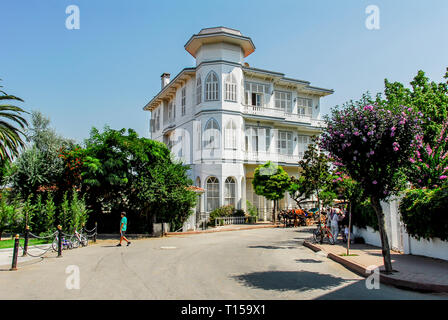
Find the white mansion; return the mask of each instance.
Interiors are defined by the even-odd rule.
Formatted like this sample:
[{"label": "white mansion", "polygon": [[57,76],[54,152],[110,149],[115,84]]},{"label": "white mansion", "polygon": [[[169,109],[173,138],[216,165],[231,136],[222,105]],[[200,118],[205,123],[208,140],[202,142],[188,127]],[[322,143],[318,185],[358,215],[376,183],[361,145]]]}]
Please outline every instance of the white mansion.
[{"label": "white mansion", "polygon": [[[184,69],[171,80],[168,73],[162,74],[162,89],[143,109],[151,112],[150,128],[151,138],[166,143],[176,157],[191,167],[190,175],[196,186],[206,189],[197,208],[196,222],[214,209],[222,205],[231,204],[238,208],[246,209],[246,199],[259,208],[259,217],[263,220],[271,219],[272,203],[253,193],[252,181],[254,169],[269,160],[278,163],[291,175],[298,175],[297,164],[310,142],[310,137],[319,133],[323,122],[320,118],[320,98],[333,93],[333,90],[314,87],[307,81],[288,78],[282,73],[250,67],[243,59],[255,51],[255,46],[250,38],[242,35],[239,31],[224,27],[205,28],[188,40],[184,48],[196,59],[196,66]],[[295,207],[295,203],[287,195],[280,203],[280,208]]]}]

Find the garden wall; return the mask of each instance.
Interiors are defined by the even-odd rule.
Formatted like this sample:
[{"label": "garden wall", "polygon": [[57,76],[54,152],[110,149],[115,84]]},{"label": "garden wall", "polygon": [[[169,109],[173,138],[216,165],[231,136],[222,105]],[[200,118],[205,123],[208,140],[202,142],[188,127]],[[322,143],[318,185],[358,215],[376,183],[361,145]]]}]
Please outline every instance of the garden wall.
[{"label": "garden wall", "polygon": [[[398,208],[399,199],[394,199],[387,203],[382,203],[383,210],[385,214],[386,226],[386,230],[389,240],[389,244],[392,250],[398,251],[407,254],[418,255],[441,259],[448,260],[448,242],[435,238],[428,240],[422,239],[418,240],[407,233],[404,224],[402,223]],[[379,232],[370,227],[365,228],[358,228],[354,225],[353,230],[354,235],[357,236],[363,237],[366,243],[376,246],[381,246],[381,242]]]}]

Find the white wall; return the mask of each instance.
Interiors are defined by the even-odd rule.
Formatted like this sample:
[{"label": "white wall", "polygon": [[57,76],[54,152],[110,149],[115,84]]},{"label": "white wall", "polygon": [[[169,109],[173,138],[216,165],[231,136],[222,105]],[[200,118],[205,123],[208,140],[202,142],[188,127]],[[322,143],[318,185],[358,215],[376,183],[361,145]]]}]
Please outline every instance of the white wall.
[{"label": "white wall", "polygon": [[[435,238],[428,240],[422,239],[418,240],[407,233],[398,210],[399,201],[396,199],[386,203],[382,203],[383,210],[385,214],[386,224],[386,231],[388,235],[389,243],[391,249],[402,252],[406,254],[418,255],[441,259],[448,260],[448,242]],[[380,234],[372,228],[361,229],[354,226],[353,231],[354,235],[363,237],[366,243],[376,246],[381,246]]]}]

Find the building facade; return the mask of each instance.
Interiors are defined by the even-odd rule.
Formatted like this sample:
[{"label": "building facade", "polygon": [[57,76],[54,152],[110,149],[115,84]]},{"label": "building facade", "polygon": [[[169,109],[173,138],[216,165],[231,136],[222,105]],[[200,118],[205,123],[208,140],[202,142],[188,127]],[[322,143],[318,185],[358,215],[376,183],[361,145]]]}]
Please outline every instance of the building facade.
[{"label": "building facade", "polygon": [[[254,194],[252,183],[255,168],[269,160],[280,165],[291,175],[298,175],[298,163],[311,140],[312,136],[318,134],[324,124],[320,117],[320,98],[332,94],[333,90],[314,87],[307,81],[289,78],[281,73],[251,67],[243,60],[256,50],[251,38],[242,35],[239,31],[223,27],[203,29],[188,40],[184,48],[196,59],[196,66],[184,69],[171,80],[168,72],[162,75],[161,91],[145,105],[144,110],[151,112],[150,125],[151,138],[166,143],[176,158],[191,167],[190,175],[196,186],[204,188],[206,192],[200,197],[195,218],[197,223],[216,207],[229,204],[245,210],[247,201],[258,207],[259,219],[266,220],[271,219],[272,202]],[[295,203],[287,195],[280,203],[280,208],[295,207]]]}]

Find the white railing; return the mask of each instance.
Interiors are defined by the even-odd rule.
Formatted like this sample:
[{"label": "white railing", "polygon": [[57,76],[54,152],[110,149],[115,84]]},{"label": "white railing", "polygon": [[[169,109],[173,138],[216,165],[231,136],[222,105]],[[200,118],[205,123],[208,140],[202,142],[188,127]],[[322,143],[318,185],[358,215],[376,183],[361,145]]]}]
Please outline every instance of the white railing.
[{"label": "white railing", "polygon": [[215,218],[215,226],[221,225],[225,225],[240,224],[254,223],[253,218],[251,217],[247,217],[241,216],[243,217],[223,217]]},{"label": "white railing", "polygon": [[283,118],[287,120],[310,123],[312,122],[311,115],[293,113],[284,111],[284,110],[272,108],[268,108],[259,106],[255,106],[245,105],[244,108],[243,113],[247,114],[256,115],[267,116],[272,117]]},{"label": "white railing", "polygon": [[302,159],[303,157],[299,155],[288,155],[275,153],[259,152],[246,152],[245,155],[245,161],[264,162],[270,161],[273,162],[296,163]]}]

